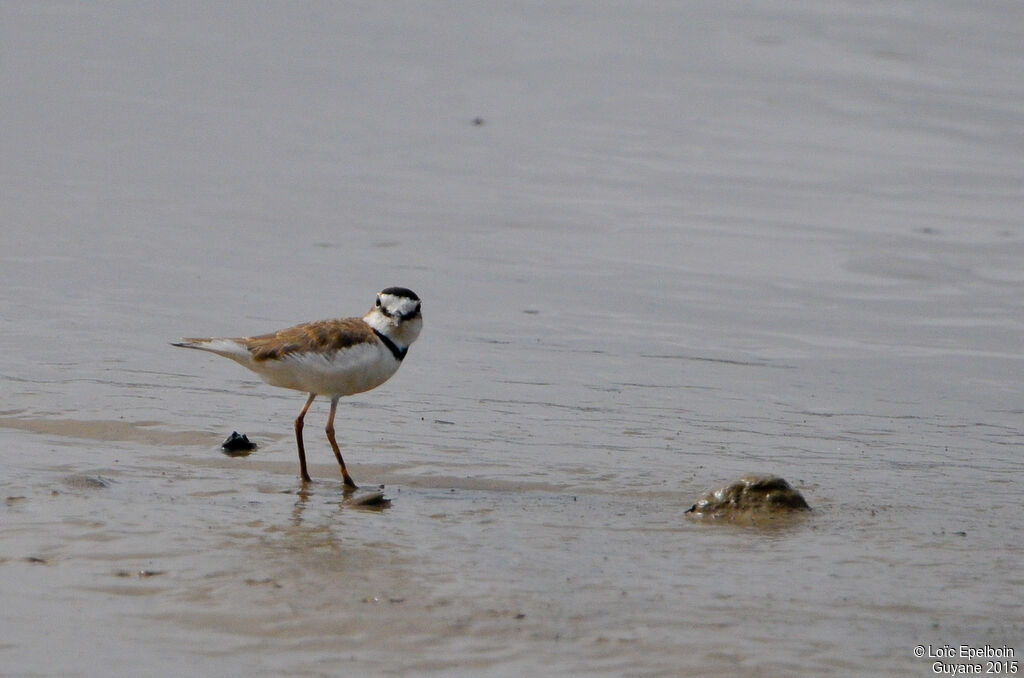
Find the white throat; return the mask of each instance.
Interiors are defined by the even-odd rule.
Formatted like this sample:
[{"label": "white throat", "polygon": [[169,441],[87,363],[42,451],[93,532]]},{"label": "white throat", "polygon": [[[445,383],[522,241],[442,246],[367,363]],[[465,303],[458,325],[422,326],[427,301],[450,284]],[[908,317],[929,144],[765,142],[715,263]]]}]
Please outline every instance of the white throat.
[{"label": "white throat", "polygon": [[418,337],[422,328],[422,319],[419,315],[402,321],[394,316],[388,316],[375,306],[362,318],[369,326],[392,341],[401,349],[408,348]]}]

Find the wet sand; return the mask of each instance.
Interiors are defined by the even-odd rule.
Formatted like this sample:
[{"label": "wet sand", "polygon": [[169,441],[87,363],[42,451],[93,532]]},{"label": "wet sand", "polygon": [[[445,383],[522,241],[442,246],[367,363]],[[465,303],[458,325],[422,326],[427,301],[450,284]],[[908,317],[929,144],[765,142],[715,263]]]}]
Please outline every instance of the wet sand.
[{"label": "wet sand", "polygon": [[[813,8],[615,5],[264,6],[242,15],[227,9],[36,3],[0,7],[4,199],[0,200],[0,599],[0,663],[8,676],[218,675],[748,675],[771,676],[930,675],[933,659],[914,657],[914,646],[1006,645],[1024,653],[1021,600],[1024,245],[1019,188],[1024,182],[1022,10],[1015,6],[912,5],[823,3]],[[253,334],[320,317],[361,314],[385,285],[408,285],[424,299],[425,331],[391,383],[342,403],[336,424],[350,472],[367,489],[384,484],[388,507],[351,506],[322,432],[327,406],[317,402],[305,422],[313,485],[301,489],[291,428],[304,396],[273,389],[230,362],[168,347],[181,335]],[[813,507],[808,518],[774,531],[692,523],[683,517],[700,493],[748,473],[782,475]],[[227,457],[217,447],[234,430],[260,444],[251,456]]]}]

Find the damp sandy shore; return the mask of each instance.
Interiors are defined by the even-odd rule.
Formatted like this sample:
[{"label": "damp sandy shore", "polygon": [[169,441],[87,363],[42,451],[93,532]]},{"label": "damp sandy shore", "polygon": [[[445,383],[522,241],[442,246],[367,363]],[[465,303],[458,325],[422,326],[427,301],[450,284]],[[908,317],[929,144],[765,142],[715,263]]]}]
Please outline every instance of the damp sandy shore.
[{"label": "damp sandy shore", "polygon": [[[1024,184],[1024,5],[822,3],[806,8],[708,3],[599,4],[444,4],[208,6],[9,3],[0,8],[0,179],[0,672],[5,676],[437,676],[930,675],[934,659],[914,657],[915,646],[1007,646],[1024,653],[1021,460],[1024,449],[1024,235],[1019,188]],[[179,336],[257,334],[305,320],[362,313],[386,285],[410,286],[424,299],[425,330],[396,377],[380,389],[343,402],[335,426],[353,477],[368,490],[383,484],[389,506],[352,506],[322,432],[327,406],[317,402],[305,422],[313,485],[301,489],[291,428],[304,396],[270,388],[230,362],[169,347]],[[812,515],[779,530],[696,525],[683,516],[700,492],[750,472],[783,476],[809,500]],[[227,457],[217,447],[234,430],[260,444],[251,456]]]}]

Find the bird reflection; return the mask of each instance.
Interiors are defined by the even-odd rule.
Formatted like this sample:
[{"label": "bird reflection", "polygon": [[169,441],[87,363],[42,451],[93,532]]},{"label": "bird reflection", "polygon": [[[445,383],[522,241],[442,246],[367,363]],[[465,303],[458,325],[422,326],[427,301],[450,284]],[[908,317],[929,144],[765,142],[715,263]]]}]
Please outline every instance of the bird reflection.
[{"label": "bird reflection", "polygon": [[[343,485],[340,499],[336,491],[324,492],[324,496],[331,495],[325,502],[325,505],[334,505],[340,510],[358,509],[376,511],[380,511],[391,506],[391,500],[384,496],[383,485],[374,490],[362,490]],[[311,500],[316,493],[312,484],[303,484],[300,489],[296,490],[296,501],[293,507],[292,516],[292,525],[298,527],[302,525],[304,514],[307,508],[312,507]]]}]

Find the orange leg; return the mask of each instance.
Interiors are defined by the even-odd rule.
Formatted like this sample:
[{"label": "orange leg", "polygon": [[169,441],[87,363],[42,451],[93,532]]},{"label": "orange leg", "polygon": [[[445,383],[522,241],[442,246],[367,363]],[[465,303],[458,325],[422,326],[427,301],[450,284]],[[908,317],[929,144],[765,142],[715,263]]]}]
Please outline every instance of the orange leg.
[{"label": "orange leg", "polygon": [[330,412],[326,428],[326,435],[340,466],[342,476],[343,476],[344,485],[350,488],[356,488],[357,486],[349,475],[344,462],[338,445],[335,438],[334,420],[339,397],[333,397],[331,403]]},{"label": "orange leg", "polygon": [[311,483],[311,479],[307,471],[302,432],[303,428],[304,418],[308,410],[315,398],[316,394],[310,393],[308,400],[295,421],[295,429],[302,481]]}]

